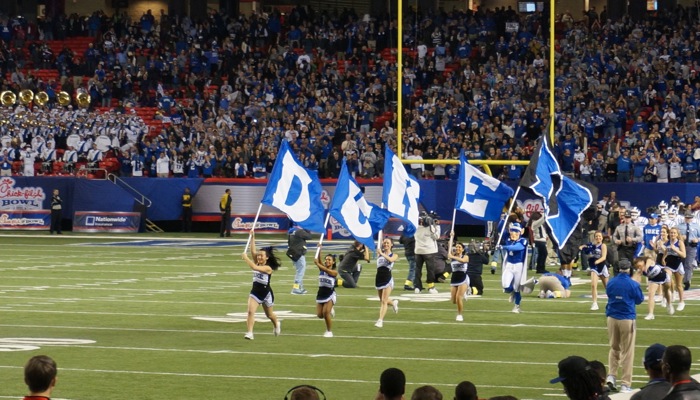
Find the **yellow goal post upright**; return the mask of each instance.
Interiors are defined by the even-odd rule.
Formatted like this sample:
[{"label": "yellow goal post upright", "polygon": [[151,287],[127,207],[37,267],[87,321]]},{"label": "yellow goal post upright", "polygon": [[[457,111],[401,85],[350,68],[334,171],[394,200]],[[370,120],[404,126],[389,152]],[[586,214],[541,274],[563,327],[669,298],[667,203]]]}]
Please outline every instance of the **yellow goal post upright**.
[{"label": "yellow goal post upright", "polygon": [[[459,164],[459,160],[446,159],[444,160],[408,160],[403,158],[402,139],[403,95],[402,91],[403,81],[403,0],[397,0],[397,28],[397,85],[398,89],[397,108],[397,124],[396,128],[397,134],[397,156],[403,164],[429,164],[438,165]],[[554,142],[555,116],[554,112],[555,108],[555,75],[555,59],[554,55],[555,37],[555,2],[550,2],[550,16],[549,55],[549,116],[550,120],[549,127],[549,133],[553,144]],[[530,160],[469,160],[469,163],[475,165],[481,165],[488,175],[492,175],[489,165],[499,166],[512,165],[528,165]]]}]

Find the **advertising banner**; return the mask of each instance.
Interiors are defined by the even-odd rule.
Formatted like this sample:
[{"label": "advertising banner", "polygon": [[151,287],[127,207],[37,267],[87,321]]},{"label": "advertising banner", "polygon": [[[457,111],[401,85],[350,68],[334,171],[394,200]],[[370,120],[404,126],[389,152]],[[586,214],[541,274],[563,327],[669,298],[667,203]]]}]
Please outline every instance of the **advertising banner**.
[{"label": "advertising banner", "polygon": [[[289,228],[289,221],[285,215],[261,215],[258,219],[255,228],[256,232],[275,233],[286,233]],[[248,232],[252,228],[255,217],[254,213],[253,215],[233,215],[231,219],[231,230],[234,232]]]},{"label": "advertising banner", "polygon": [[137,233],[140,225],[141,214],[136,212],[104,212],[76,211],[74,215],[73,224],[73,232],[101,232],[124,233]]},{"label": "advertising banner", "polygon": [[17,210],[15,211],[4,211],[0,212],[0,230],[48,230],[50,226],[50,210],[33,210],[31,211]]}]

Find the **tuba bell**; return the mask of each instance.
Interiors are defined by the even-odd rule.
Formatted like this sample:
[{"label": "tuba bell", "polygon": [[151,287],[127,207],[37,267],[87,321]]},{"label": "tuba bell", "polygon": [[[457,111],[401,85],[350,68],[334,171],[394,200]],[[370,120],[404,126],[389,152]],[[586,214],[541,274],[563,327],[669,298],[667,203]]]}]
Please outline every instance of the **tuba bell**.
[{"label": "tuba bell", "polygon": [[84,108],[90,107],[89,106],[91,101],[91,97],[86,90],[81,88],[82,89],[79,89],[76,95],[76,101],[79,107]]},{"label": "tuba bell", "polygon": [[40,106],[44,106],[49,100],[49,96],[45,91],[41,91],[34,96],[34,103]]},{"label": "tuba bell", "polygon": [[70,105],[71,101],[70,95],[67,91],[62,91],[58,93],[58,104],[64,107]]},{"label": "tuba bell", "polygon": [[20,103],[26,106],[30,104],[34,98],[34,94],[32,90],[28,89],[23,89],[25,90],[20,91],[19,95]]},{"label": "tuba bell", "polygon": [[7,90],[3,91],[0,95],[0,102],[1,102],[3,106],[12,106],[16,103],[17,99],[17,97],[15,93],[11,91]]}]

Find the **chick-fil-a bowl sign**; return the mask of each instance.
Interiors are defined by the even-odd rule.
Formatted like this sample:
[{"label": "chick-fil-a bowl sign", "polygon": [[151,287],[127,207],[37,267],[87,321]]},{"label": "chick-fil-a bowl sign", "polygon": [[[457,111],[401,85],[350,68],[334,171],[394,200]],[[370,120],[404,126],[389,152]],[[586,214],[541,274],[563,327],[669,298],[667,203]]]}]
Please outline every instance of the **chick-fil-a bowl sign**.
[{"label": "chick-fil-a bowl sign", "polygon": [[43,201],[47,198],[44,190],[40,187],[15,187],[16,181],[12,178],[2,178],[0,181],[0,210],[37,210],[42,209]]}]

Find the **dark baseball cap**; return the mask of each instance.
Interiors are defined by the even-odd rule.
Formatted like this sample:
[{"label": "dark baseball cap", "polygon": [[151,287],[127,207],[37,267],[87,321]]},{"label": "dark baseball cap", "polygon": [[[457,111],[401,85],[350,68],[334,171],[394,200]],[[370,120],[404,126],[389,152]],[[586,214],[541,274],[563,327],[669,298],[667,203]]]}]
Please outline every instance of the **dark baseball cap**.
[{"label": "dark baseball cap", "polygon": [[618,266],[620,270],[627,270],[631,268],[631,263],[629,259],[623,258],[624,259],[620,259],[618,263]]},{"label": "dark baseball cap", "polygon": [[649,368],[657,365],[662,362],[663,355],[667,347],[659,343],[655,343],[648,347],[645,352],[643,362],[645,367]]},{"label": "dark baseball cap", "polygon": [[552,384],[558,383],[572,377],[579,375],[590,368],[589,363],[585,358],[578,356],[569,356],[558,363],[559,376],[550,380],[551,385]]}]

